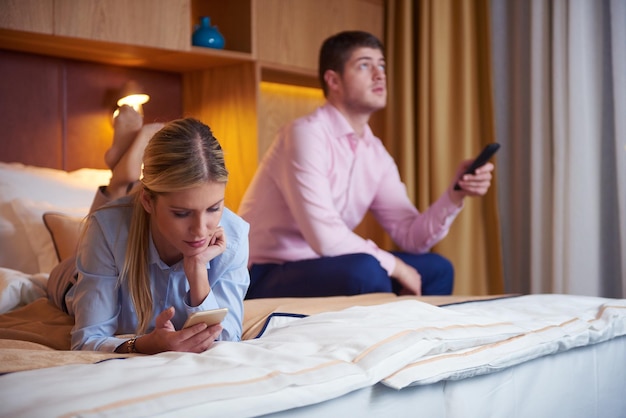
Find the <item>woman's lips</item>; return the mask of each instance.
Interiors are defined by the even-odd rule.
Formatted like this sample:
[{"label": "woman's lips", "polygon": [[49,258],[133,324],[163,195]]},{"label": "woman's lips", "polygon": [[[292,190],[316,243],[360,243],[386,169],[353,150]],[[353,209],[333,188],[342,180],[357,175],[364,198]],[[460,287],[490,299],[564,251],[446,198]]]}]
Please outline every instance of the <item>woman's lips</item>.
[{"label": "woman's lips", "polygon": [[201,248],[206,245],[207,241],[207,239],[201,239],[203,240],[193,241],[185,241],[186,244],[193,248]]}]

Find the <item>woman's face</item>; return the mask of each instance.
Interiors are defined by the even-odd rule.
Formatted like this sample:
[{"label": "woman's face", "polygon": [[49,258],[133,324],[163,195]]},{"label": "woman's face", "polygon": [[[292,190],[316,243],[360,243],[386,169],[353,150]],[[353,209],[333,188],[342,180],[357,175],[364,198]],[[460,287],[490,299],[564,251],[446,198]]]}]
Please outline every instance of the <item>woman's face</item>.
[{"label": "woman's face", "polygon": [[171,265],[179,261],[183,258],[195,255],[206,249],[220,221],[224,209],[225,183],[208,182],[204,184],[187,190],[159,195],[156,199],[152,200],[143,192],[142,202],[146,211],[151,214],[151,231],[155,245],[160,257],[166,264]]}]

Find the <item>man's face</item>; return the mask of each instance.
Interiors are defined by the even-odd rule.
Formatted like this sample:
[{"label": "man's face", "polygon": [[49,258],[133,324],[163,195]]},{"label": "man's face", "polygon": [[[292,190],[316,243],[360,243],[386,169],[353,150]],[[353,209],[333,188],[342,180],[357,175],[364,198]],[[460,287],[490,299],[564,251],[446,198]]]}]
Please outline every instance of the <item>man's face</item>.
[{"label": "man's face", "polygon": [[361,47],[354,50],[351,56],[345,64],[343,74],[339,75],[339,79],[337,89],[338,98],[347,109],[362,113],[372,113],[385,107],[387,95],[386,84],[386,76],[385,72],[386,68],[385,61],[382,50],[365,47]]}]

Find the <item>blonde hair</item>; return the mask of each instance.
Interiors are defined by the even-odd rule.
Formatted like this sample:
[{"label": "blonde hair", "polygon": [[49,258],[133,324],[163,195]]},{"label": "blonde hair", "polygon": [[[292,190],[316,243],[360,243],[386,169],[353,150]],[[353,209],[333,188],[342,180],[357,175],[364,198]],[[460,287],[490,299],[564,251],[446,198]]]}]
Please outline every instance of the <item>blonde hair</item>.
[{"label": "blonde hair", "polygon": [[[156,200],[159,195],[189,189],[208,182],[227,183],[228,173],[225,166],[223,150],[208,126],[193,118],[186,118],[170,122],[154,135],[145,149],[143,159],[143,175],[141,182],[144,192],[148,194],[152,200]],[[133,209],[127,243],[126,258],[119,279],[121,283],[126,282],[138,319],[137,335],[146,332],[153,314],[153,302],[148,264],[150,231],[150,216],[141,205],[141,193],[136,191],[133,198]]]}]

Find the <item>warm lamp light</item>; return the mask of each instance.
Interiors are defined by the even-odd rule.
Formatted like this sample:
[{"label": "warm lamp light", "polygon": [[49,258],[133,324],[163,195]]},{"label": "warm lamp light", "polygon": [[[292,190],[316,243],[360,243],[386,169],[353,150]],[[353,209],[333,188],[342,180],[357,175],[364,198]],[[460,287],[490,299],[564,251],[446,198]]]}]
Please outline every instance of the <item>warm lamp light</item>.
[{"label": "warm lamp light", "polygon": [[[150,100],[150,96],[145,93],[142,87],[135,80],[131,80],[126,82],[120,92],[120,97],[116,102],[118,107],[125,105],[129,106],[142,115],[143,115],[143,110],[142,105]],[[118,110],[116,109],[114,114],[114,118],[117,116]]]}]

